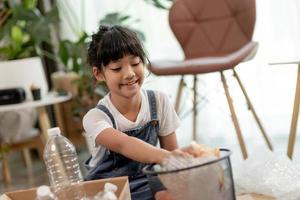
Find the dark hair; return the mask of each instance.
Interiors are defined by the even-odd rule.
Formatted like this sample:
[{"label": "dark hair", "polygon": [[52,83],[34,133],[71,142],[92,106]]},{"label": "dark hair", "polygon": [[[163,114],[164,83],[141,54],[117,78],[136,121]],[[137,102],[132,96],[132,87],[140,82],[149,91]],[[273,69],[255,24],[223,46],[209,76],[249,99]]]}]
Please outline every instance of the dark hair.
[{"label": "dark hair", "polygon": [[106,26],[100,26],[98,32],[92,35],[92,40],[89,44],[88,51],[88,61],[91,66],[95,66],[101,70],[101,67],[107,65],[111,62],[119,59],[126,55],[132,55],[140,57],[140,58],[144,64],[148,59],[140,40],[135,32],[127,28],[120,26],[114,26],[110,27]]}]

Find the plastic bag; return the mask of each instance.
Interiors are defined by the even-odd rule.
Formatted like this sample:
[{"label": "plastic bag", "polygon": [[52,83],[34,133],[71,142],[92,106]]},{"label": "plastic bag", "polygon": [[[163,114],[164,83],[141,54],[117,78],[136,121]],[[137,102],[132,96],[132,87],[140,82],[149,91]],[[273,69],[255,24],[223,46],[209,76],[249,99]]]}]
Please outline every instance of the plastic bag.
[{"label": "plastic bag", "polygon": [[239,194],[244,193],[254,193],[272,196],[280,200],[300,200],[300,171],[292,162],[287,156],[281,155],[276,154],[268,150],[260,150],[253,154],[246,160],[235,169],[233,174],[234,176],[236,192]]}]

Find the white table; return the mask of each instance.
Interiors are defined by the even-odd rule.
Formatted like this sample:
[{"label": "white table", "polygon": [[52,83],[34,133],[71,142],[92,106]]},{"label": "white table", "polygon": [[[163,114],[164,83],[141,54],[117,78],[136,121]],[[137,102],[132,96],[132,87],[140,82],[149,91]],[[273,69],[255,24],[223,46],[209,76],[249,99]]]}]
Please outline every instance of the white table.
[{"label": "white table", "polygon": [[59,103],[65,102],[71,99],[71,95],[62,96],[58,96],[56,92],[50,92],[45,96],[43,96],[41,100],[33,101],[34,100],[28,101],[22,102],[22,103],[6,105],[0,105],[0,112],[15,110],[25,108],[36,108],[37,110],[39,123],[41,130],[41,131],[46,142],[47,136],[47,130],[51,127],[48,114],[47,114],[46,110],[46,106],[53,105],[54,107],[56,119],[59,127],[63,130],[64,130],[64,128],[61,117],[60,110],[58,106]]},{"label": "white table", "polygon": [[294,100],[294,104],[292,116],[290,131],[289,137],[287,150],[287,154],[290,159],[292,159],[293,155],[296,137],[297,125],[299,115],[300,97],[300,58],[293,58],[291,59],[287,59],[280,61],[276,61],[269,63],[272,65],[294,64],[296,64],[298,65],[297,79],[296,84],[296,88]]},{"label": "white table", "polygon": [[[28,101],[22,102],[22,103],[6,105],[0,105],[0,112],[11,111],[26,108],[36,108],[37,110],[38,117],[39,123],[41,129],[43,144],[44,147],[46,141],[47,141],[48,136],[47,131],[51,127],[49,119],[49,117],[46,110],[46,106],[53,105],[54,107],[55,115],[58,125],[62,130],[63,131],[64,130],[64,126],[62,122],[59,105],[59,103],[65,102],[71,99],[71,95],[62,96],[58,96],[56,92],[50,92],[40,100],[32,101],[34,100]],[[11,181],[11,177],[7,159],[4,153],[3,162],[3,172],[4,182],[6,183],[10,183]],[[25,162],[28,163],[27,166],[31,166],[31,161],[28,150],[27,151],[27,155],[25,155]]]}]

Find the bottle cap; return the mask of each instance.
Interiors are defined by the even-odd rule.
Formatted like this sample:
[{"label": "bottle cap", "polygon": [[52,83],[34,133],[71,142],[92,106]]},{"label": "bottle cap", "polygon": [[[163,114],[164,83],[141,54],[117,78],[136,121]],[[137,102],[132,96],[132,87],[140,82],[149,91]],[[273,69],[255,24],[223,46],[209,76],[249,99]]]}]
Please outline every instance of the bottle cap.
[{"label": "bottle cap", "polygon": [[61,134],[60,128],[59,127],[56,127],[48,129],[48,135],[49,137],[56,136]]},{"label": "bottle cap", "polygon": [[44,197],[49,195],[50,194],[51,194],[50,188],[48,186],[44,185],[38,187],[36,193],[38,198],[39,197]]}]

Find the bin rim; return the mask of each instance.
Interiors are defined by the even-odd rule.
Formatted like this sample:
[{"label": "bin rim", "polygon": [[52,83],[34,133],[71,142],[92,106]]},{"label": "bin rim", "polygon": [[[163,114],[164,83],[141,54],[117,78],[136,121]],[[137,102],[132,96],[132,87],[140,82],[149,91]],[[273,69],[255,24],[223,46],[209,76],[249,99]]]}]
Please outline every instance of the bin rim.
[{"label": "bin rim", "polygon": [[203,166],[212,164],[228,158],[230,161],[230,156],[232,153],[229,149],[221,148],[220,147],[220,151],[226,154],[220,156],[220,157],[207,162],[191,166],[182,168],[180,169],[176,169],[165,171],[156,171],[150,170],[155,164],[147,165],[147,166],[142,169],[144,170],[142,170],[145,175],[158,175],[172,173],[178,172],[195,168],[201,167]]}]

